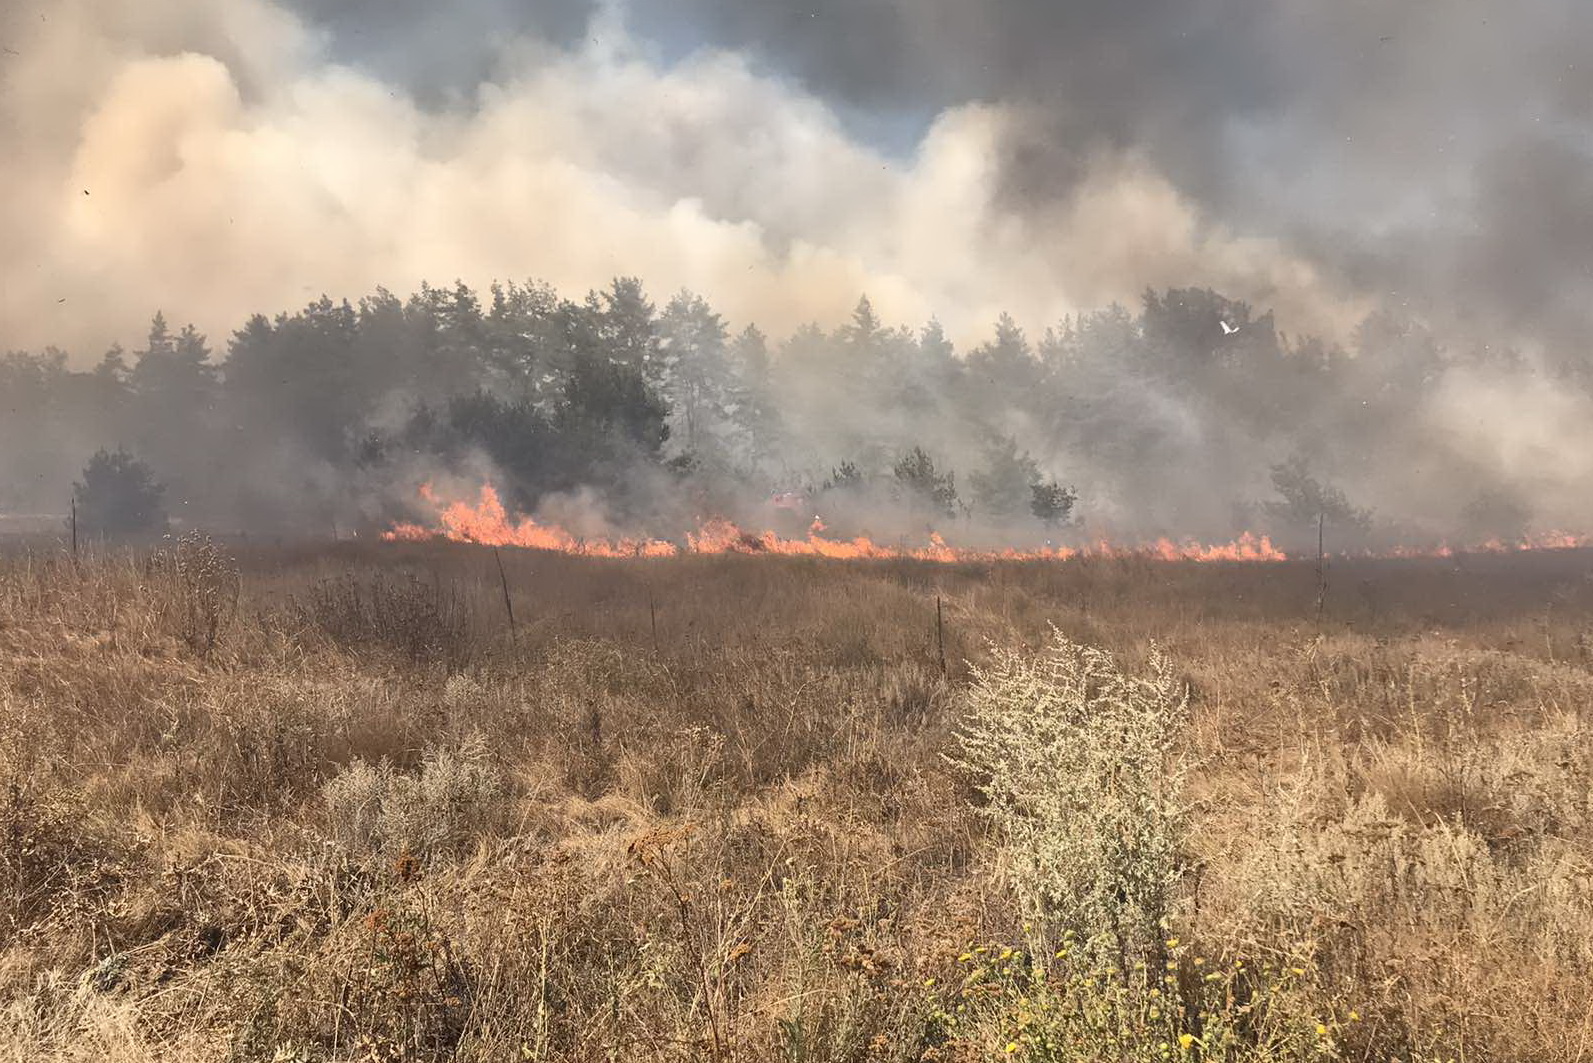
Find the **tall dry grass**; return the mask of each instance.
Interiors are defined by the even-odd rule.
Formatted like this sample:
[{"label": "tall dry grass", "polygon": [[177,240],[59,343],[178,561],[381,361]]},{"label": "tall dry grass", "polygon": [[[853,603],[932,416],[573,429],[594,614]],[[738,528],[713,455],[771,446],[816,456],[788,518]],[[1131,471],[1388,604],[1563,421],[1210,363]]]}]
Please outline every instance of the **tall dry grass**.
[{"label": "tall dry grass", "polygon": [[[740,557],[606,563],[524,552],[504,557],[517,623],[511,638],[491,553],[445,547],[228,549],[195,540],[187,557],[12,555],[0,570],[0,1059],[487,1060],[1347,1059],[1565,1061],[1593,1058],[1592,590],[1582,555],[1338,565],[1320,625],[1311,566],[1160,565],[1136,560],[951,567]],[[1040,659],[1053,624],[1067,644],[1107,652],[1125,680],[1154,674],[1154,640],[1190,701],[1165,747],[1142,744],[1135,785],[1163,755],[1178,806],[1157,843],[1153,948],[1102,952],[1073,945],[1088,921],[1036,933],[1037,898],[1081,869],[1046,859],[1116,859],[1107,835],[1024,862],[966,754],[966,719],[1002,663]],[[1083,714],[1073,734],[1078,793],[1115,794],[1111,737],[1137,717]],[[936,639],[936,598],[946,617],[945,676]],[[1097,921],[1115,888],[1089,894]]]}]

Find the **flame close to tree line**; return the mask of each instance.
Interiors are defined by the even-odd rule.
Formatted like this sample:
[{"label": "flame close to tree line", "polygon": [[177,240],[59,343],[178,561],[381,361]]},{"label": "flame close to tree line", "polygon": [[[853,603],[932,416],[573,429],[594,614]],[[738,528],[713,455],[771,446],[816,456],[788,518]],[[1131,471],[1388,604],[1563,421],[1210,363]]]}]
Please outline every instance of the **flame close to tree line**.
[{"label": "flame close to tree line", "polygon": [[[1027,560],[1064,560],[1080,557],[1122,558],[1133,557],[1170,561],[1219,562],[1282,562],[1291,558],[1266,537],[1246,533],[1230,543],[1212,545],[1167,539],[1127,546],[1103,541],[1078,547],[1049,546],[1031,550],[984,550],[951,546],[934,533],[923,547],[883,545],[865,537],[842,539],[826,538],[823,522],[816,516],[806,538],[784,538],[771,531],[749,532],[724,519],[711,519],[686,537],[685,544],[650,538],[585,538],[528,517],[511,518],[493,486],[482,486],[477,503],[443,501],[428,483],[420,488],[420,496],[438,511],[435,526],[400,522],[382,536],[387,541],[420,542],[436,540],[546,550],[573,555],[606,558],[672,557],[684,554],[717,555],[731,553],[821,557],[837,559],[911,559],[944,563]],[[1556,532],[1513,541],[1493,540],[1461,548],[1443,544],[1420,548],[1399,548],[1361,555],[1397,558],[1443,558],[1465,553],[1510,553],[1526,551],[1580,549],[1593,544],[1589,537]]]},{"label": "flame close to tree line", "polygon": [[1054,546],[1031,550],[980,550],[950,546],[938,535],[931,534],[927,547],[885,546],[865,537],[842,539],[826,538],[823,522],[815,517],[807,538],[784,538],[771,531],[747,532],[726,519],[710,519],[687,537],[684,546],[664,540],[579,538],[559,527],[541,524],[528,517],[510,518],[495,488],[483,485],[477,504],[441,501],[429,485],[421,487],[421,496],[438,510],[435,527],[400,522],[382,537],[390,541],[426,541],[438,539],[492,546],[513,546],[595,557],[624,558],[733,553],[821,557],[839,559],[888,559],[905,558],[944,563],[999,560],[1061,560],[1081,556],[1121,557],[1138,556],[1168,560],[1213,561],[1283,561],[1287,557],[1264,537],[1246,535],[1224,546],[1162,540],[1126,548],[1104,542],[1085,547]]}]

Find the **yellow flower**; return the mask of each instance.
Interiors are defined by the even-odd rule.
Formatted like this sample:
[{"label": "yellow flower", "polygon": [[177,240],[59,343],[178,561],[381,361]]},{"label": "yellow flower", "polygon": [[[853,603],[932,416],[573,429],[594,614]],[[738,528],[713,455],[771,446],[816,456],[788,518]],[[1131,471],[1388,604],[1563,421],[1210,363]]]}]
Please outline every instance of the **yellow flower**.
[{"label": "yellow flower", "polygon": [[1019,1051],[1020,1047],[1018,1043],[1014,1041],[1009,1041],[1004,1048],[1004,1052],[1007,1054],[1013,1054]]},{"label": "yellow flower", "polygon": [[1189,1050],[1194,1043],[1195,1039],[1193,1035],[1189,1033],[1182,1033],[1178,1038],[1180,1049]]},{"label": "yellow flower", "polygon": [[1356,1010],[1350,1010],[1348,1017],[1351,1022],[1355,1022],[1360,1020],[1360,1016]]},{"label": "yellow flower", "polygon": [[1324,1024],[1318,1023],[1316,1027],[1316,1032],[1318,1037],[1326,1037],[1328,1033],[1328,1029]]},{"label": "yellow flower", "polygon": [[936,983],[937,980],[934,978],[929,978],[924,980],[923,984],[925,988],[933,987]]}]

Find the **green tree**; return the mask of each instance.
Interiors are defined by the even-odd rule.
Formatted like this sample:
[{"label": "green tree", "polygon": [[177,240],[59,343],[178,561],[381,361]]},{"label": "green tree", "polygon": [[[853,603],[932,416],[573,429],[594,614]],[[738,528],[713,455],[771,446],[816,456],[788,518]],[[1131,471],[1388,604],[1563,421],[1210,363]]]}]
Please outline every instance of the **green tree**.
[{"label": "green tree", "polygon": [[493,284],[491,309],[485,323],[487,338],[486,362],[500,383],[525,398],[547,406],[568,368],[567,314],[580,309],[561,299],[551,285],[540,280],[522,284]]},{"label": "green tree", "polygon": [[614,454],[618,448],[644,458],[657,460],[670,434],[667,403],[654,392],[641,372],[625,364],[592,357],[577,358],[572,368],[556,418],[556,427],[578,438],[596,454]]},{"label": "green tree", "polygon": [[83,480],[75,485],[79,526],[91,534],[114,536],[139,535],[163,532],[168,524],[163,501],[164,489],[147,465],[122,449],[112,452],[101,449],[94,454],[82,472]]},{"label": "green tree", "polygon": [[852,314],[852,321],[839,330],[839,338],[852,355],[866,357],[871,355],[880,341],[884,328],[867,294],[861,296]]},{"label": "green tree", "polygon": [[1271,479],[1281,500],[1269,502],[1264,507],[1269,516],[1288,530],[1305,530],[1315,528],[1320,520],[1333,527],[1364,532],[1370,528],[1372,519],[1370,511],[1353,506],[1340,489],[1313,476],[1304,457],[1296,454],[1286,461],[1271,468]]},{"label": "green tree", "polygon": [[209,404],[216,377],[215,367],[210,364],[210,352],[204,337],[191,325],[185,326],[177,336],[172,336],[163,314],[158,311],[152,321],[145,347],[137,352],[137,359],[130,374],[130,384],[145,405],[149,414],[158,418],[192,416],[198,408]]},{"label": "green tree", "polygon": [[986,514],[999,519],[1013,520],[1029,511],[1032,498],[1031,487],[1040,481],[1038,465],[1027,452],[1020,453],[1015,440],[1010,437],[997,437],[986,449],[984,468],[970,477],[970,485],[975,505]]},{"label": "green tree", "polygon": [[833,469],[829,477],[822,486],[822,491],[861,491],[866,485],[866,478],[857,464],[850,461],[843,461]]},{"label": "green tree", "polygon": [[598,340],[610,359],[644,375],[650,384],[656,386],[662,370],[662,344],[656,308],[646,295],[641,281],[635,277],[620,277],[614,279],[604,293],[588,295],[587,307],[593,318]]},{"label": "green tree", "polygon": [[1063,487],[1055,478],[1031,484],[1030,510],[1033,515],[1048,526],[1057,526],[1067,522],[1077,499],[1077,491],[1071,487]]},{"label": "green tree", "polygon": [[231,338],[225,370],[225,388],[234,419],[246,432],[274,437],[285,434],[317,457],[336,462],[346,455],[375,396],[369,392],[373,382],[359,372],[355,361],[360,317],[348,302],[335,303],[325,296],[290,317],[282,314],[273,324],[257,314]]},{"label": "green tree", "polygon": [[126,444],[161,470],[171,496],[189,503],[211,484],[217,455],[213,448],[196,444],[196,440],[210,440],[217,425],[218,380],[205,337],[190,325],[173,335],[162,313],[155,314],[144,347],[138,351],[129,375],[130,397]]},{"label": "green tree", "polygon": [[748,325],[733,341],[730,348],[730,362],[740,383],[740,403],[733,415],[740,432],[747,442],[749,457],[756,463],[764,462],[780,453],[784,448],[784,432],[782,411],[777,400],[767,336],[754,325]]},{"label": "green tree", "polygon": [[938,514],[950,517],[955,515],[958,498],[952,472],[942,473],[938,471],[932,458],[920,447],[916,446],[898,461],[893,468],[894,478],[909,502]]},{"label": "green tree", "polygon": [[730,446],[736,412],[741,401],[740,388],[727,357],[728,331],[721,316],[700,296],[684,290],[671,299],[659,321],[661,340],[660,367],[654,375],[659,391],[671,407],[672,437],[688,453],[723,452]]},{"label": "green tree", "polygon": [[1042,393],[1044,383],[1043,374],[1023,331],[1008,314],[1003,313],[997,321],[995,340],[981,345],[969,354],[965,374],[965,394],[973,400],[975,410],[988,420],[1007,411],[1029,409]]}]

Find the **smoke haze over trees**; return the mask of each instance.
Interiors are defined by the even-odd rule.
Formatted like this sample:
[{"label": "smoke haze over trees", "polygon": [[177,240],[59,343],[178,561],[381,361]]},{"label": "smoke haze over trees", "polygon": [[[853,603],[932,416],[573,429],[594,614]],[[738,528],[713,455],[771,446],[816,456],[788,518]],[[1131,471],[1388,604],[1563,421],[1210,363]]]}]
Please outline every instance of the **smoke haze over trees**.
[{"label": "smoke haze over trees", "polygon": [[[1118,534],[1223,535],[1240,528],[1300,529],[1313,507],[1385,535],[1511,536],[1523,528],[1593,529],[1593,230],[1593,10],[1579,0],[1527,0],[1506,10],[1420,0],[1395,7],[1244,0],[1089,2],[605,0],[309,3],[305,0],[17,0],[0,11],[0,351],[18,351],[0,366],[0,512],[59,512],[92,453],[122,446],[156,472],[174,521],[326,530],[382,521],[412,498],[415,476],[502,477],[515,503],[586,524],[683,521],[832,481],[823,516],[917,533],[924,522],[895,468],[919,447],[966,532],[1043,534],[1063,516]],[[547,278],[493,295],[492,278]]]},{"label": "smoke haze over trees", "polygon": [[[0,509],[59,512],[88,456],[146,462],[177,522],[270,533],[367,533],[416,515],[419,484],[466,496],[491,481],[511,507],[588,535],[623,532],[673,536],[719,515],[798,535],[817,514],[834,533],[922,539],[933,530],[970,545],[1023,545],[1078,535],[1220,537],[1261,530],[1293,545],[1314,540],[1319,515],[1341,541],[1513,536],[1576,517],[1574,510],[1535,510],[1531,484],[1488,475],[1462,448],[1435,447],[1430,424],[1459,380],[1520,371],[1511,355],[1449,350],[1416,324],[1377,314],[1355,331],[1355,348],[1279,334],[1271,316],[1207,289],[1147,290],[1134,310],[1118,305],[1056,322],[1035,341],[1003,313],[985,341],[960,354],[934,320],[915,328],[885,323],[865,296],[845,321],[772,339],[754,325],[733,326],[702,297],[683,290],[659,306],[636,277],[622,277],[576,301],[539,282],[423,288],[404,298],[380,289],[354,303],[321,297],[292,313],[249,316],[214,353],[207,337],[158,313],[130,353],[114,346],[91,368],[73,369],[64,352],[12,353],[0,360],[0,393],[6,397]],[[1408,469],[1388,456],[1421,457]]]}]

